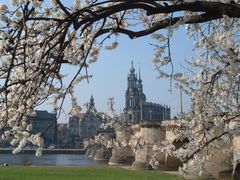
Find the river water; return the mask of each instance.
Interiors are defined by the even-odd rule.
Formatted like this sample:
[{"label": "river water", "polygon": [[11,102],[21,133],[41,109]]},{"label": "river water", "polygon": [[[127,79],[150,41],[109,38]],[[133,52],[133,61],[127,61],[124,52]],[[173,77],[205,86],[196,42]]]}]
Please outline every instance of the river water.
[{"label": "river water", "polygon": [[27,164],[30,161],[31,165],[38,166],[80,166],[84,167],[91,166],[103,166],[107,165],[107,162],[103,161],[96,161],[92,159],[85,155],[75,154],[45,154],[39,157],[37,157],[33,154],[18,154],[14,155],[6,154],[0,154],[0,165],[2,165],[7,162],[9,166],[14,165],[18,165],[23,166]]}]

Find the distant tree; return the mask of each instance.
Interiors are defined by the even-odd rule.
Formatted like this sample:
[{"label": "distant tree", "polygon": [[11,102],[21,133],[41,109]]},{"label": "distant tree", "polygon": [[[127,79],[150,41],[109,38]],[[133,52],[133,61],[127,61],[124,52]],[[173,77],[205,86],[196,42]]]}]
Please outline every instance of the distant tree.
[{"label": "distant tree", "polygon": [[[189,120],[190,130],[199,128],[197,132],[187,131],[181,137],[186,137],[191,141],[181,153],[182,159],[186,162],[193,157],[198,160],[203,159],[201,153],[204,149],[213,147],[216,140],[222,139],[229,144],[232,136],[238,132],[240,104],[240,46],[239,42],[240,22],[240,0],[204,0],[200,1],[190,0],[169,1],[161,0],[82,0],[74,0],[72,5],[68,6],[64,4],[59,0],[53,0],[49,3],[43,0],[11,0],[13,8],[4,4],[0,4],[0,76],[1,80],[0,95],[0,127],[3,132],[3,139],[7,139],[9,135],[13,137],[12,144],[19,144],[13,153],[17,153],[29,140],[40,146],[39,151],[43,145],[41,135],[31,135],[31,129],[26,117],[34,114],[33,109],[51,98],[60,111],[63,102],[67,94],[73,94],[75,85],[83,79],[88,78],[87,69],[90,64],[96,62],[100,50],[117,48],[118,43],[117,39],[120,34],[126,35],[131,39],[149,35],[159,42],[155,46],[156,50],[153,62],[158,69],[161,77],[168,77],[178,81],[186,92],[192,96],[192,105],[190,111],[184,118]],[[192,75],[172,72],[168,74],[159,68],[163,65],[172,64],[170,39],[178,28],[186,24],[187,35],[195,40],[196,57],[188,63],[195,68]],[[64,64],[72,65],[78,68],[78,72],[69,84],[64,84],[62,68]],[[73,98],[74,109],[80,109]],[[109,43],[111,37],[116,37]],[[85,76],[81,73],[85,69]],[[239,157],[233,161],[238,162]],[[165,29],[161,34],[161,29]]]}]

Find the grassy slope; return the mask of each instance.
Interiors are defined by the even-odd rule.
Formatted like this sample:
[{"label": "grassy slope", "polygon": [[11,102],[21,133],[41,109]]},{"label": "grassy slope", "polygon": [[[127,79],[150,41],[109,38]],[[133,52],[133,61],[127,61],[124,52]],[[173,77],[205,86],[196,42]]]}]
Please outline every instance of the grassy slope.
[{"label": "grassy slope", "polygon": [[0,180],[48,180],[52,179],[61,180],[176,180],[179,179],[171,175],[166,174],[156,171],[131,171],[123,169],[117,168],[90,168],[60,167],[0,167]]}]

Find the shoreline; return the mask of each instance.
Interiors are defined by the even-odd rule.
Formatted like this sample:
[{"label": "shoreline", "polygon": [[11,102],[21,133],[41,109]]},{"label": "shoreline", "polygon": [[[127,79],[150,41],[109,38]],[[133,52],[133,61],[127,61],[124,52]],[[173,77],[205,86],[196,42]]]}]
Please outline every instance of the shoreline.
[{"label": "shoreline", "polygon": [[[81,155],[85,154],[86,150],[84,149],[43,149],[43,154],[81,154]],[[36,149],[23,149],[22,151],[17,154],[34,154],[36,153]],[[13,149],[5,148],[0,148],[0,154],[12,154]]]}]

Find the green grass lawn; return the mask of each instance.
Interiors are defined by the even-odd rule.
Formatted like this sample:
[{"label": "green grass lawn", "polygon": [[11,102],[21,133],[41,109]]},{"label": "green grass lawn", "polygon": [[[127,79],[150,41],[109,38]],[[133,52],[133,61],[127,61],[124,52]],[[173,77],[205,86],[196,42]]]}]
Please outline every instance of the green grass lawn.
[{"label": "green grass lawn", "polygon": [[52,179],[61,180],[180,180],[180,178],[175,177],[175,176],[159,172],[160,171],[136,171],[128,170],[120,168],[106,167],[93,167],[87,168],[83,167],[79,168],[75,167],[13,167],[0,167],[0,180],[48,180]]}]

